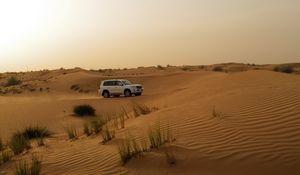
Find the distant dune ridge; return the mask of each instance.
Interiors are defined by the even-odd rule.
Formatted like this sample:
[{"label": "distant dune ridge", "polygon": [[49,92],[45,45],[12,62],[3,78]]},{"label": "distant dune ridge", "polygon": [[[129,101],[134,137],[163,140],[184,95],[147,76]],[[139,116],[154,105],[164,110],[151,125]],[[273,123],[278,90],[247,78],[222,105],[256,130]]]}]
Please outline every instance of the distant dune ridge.
[{"label": "distant dune ridge", "polygon": [[[9,140],[14,132],[29,126],[46,126],[53,135],[43,140],[46,146],[38,147],[32,140],[32,148],[2,165],[0,160],[0,174],[13,174],[15,163],[34,154],[42,156],[42,174],[184,174],[229,174],[294,175],[300,174],[300,64],[264,65],[228,63],[223,64],[204,66],[158,66],[129,69],[83,70],[79,68],[17,73],[0,73],[0,136],[5,144]],[[117,147],[119,142],[129,137],[139,143],[147,140],[149,128],[159,123],[162,130],[170,130],[175,139],[173,143],[167,144],[162,148],[154,149],[130,160],[123,166],[119,156]],[[124,78],[144,85],[145,93],[139,97],[104,99],[96,93],[101,80],[113,78]],[[74,106],[89,104],[96,110],[96,116],[113,116],[106,126],[115,131],[115,138],[102,145],[102,134],[93,134],[88,137],[83,133],[83,125],[94,117],[76,117],[73,113]],[[152,111],[148,114],[135,117],[133,110],[134,104],[145,104]],[[65,127],[75,127],[79,139],[69,140],[65,131]],[[166,161],[165,150],[174,153],[176,161],[175,165],[171,165]],[[6,84],[12,76],[19,83]]]}]

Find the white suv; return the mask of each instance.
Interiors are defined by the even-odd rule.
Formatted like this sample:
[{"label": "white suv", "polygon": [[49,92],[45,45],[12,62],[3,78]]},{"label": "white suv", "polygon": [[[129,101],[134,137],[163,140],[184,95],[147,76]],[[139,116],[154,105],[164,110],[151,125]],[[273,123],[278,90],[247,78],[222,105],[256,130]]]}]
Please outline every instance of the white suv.
[{"label": "white suv", "polygon": [[135,94],[135,96],[141,96],[144,89],[142,85],[140,84],[133,84],[129,81],[127,80],[117,79],[115,80],[106,80],[102,81],[100,85],[99,94],[103,96],[104,98],[108,98],[113,95],[113,96],[117,96],[124,95],[127,97],[129,97],[133,95],[131,94]]}]

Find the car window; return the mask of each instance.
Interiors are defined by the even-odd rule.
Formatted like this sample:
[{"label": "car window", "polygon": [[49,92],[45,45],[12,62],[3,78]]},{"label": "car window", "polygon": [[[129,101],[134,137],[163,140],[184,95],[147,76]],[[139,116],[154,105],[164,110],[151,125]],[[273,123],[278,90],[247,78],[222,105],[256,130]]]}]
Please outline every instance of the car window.
[{"label": "car window", "polygon": [[113,81],[107,81],[103,83],[103,86],[113,86],[114,82],[113,84]]},{"label": "car window", "polygon": [[115,86],[122,86],[124,84],[120,81],[115,81]]},{"label": "car window", "polygon": [[122,82],[126,85],[131,85],[132,83],[131,82],[127,80],[123,80]]}]

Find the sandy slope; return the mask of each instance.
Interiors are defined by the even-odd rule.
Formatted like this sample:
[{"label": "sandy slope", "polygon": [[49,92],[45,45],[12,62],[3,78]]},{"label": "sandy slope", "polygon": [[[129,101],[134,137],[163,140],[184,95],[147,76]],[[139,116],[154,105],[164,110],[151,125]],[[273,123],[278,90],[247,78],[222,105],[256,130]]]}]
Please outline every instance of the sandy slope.
[{"label": "sandy slope", "polygon": [[[140,97],[104,99],[96,95],[97,83],[106,77],[95,72],[79,71],[71,72],[65,75],[58,74],[43,86],[52,88],[50,93],[36,94],[26,93],[16,96],[0,97],[1,111],[0,117],[1,125],[0,130],[1,136],[7,139],[14,131],[30,124],[37,124],[47,126],[56,133],[54,137],[46,140],[46,147],[30,150],[43,156],[43,174],[229,174],[300,174],[300,75],[291,75],[261,70],[255,70],[233,73],[228,73],[204,71],[186,72],[179,71],[161,72],[153,72],[151,68],[142,75],[117,75],[144,84],[146,90],[144,95]],[[67,141],[62,127],[72,125],[78,127],[79,134],[82,129],[83,120],[70,116],[73,106],[77,104],[90,104],[94,106],[99,114],[120,110],[123,105],[129,112],[133,102],[140,102],[160,109],[148,115],[126,120],[126,127],[117,131],[117,138],[107,145],[100,145],[101,136],[83,137],[73,142]],[[149,153],[144,157],[131,160],[125,167],[121,165],[115,144],[128,133],[139,140],[145,138],[148,127],[159,121],[162,127],[170,127],[176,136],[176,141],[172,148],[176,154],[177,166],[171,166],[166,163],[163,150],[157,150]],[[69,89],[75,83],[91,91],[87,93],[78,93]],[[12,173],[13,162],[0,166],[0,172]],[[218,116],[211,115],[214,108]],[[19,160],[25,156],[14,158]]]}]

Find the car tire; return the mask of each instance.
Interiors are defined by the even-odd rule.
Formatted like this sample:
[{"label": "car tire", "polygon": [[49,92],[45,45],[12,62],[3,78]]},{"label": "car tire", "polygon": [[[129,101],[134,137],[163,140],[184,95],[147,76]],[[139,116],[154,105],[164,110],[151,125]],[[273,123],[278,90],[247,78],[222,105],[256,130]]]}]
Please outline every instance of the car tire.
[{"label": "car tire", "polygon": [[103,94],[104,99],[105,98],[109,98],[110,96],[109,92],[108,91],[104,91]]},{"label": "car tire", "polygon": [[129,97],[133,95],[132,94],[131,91],[127,89],[127,90],[124,91],[124,93],[125,97]]}]

